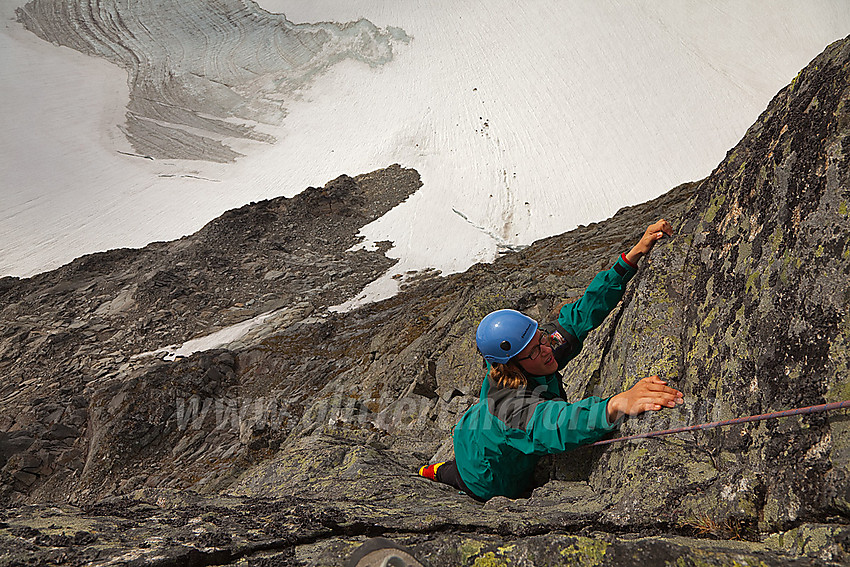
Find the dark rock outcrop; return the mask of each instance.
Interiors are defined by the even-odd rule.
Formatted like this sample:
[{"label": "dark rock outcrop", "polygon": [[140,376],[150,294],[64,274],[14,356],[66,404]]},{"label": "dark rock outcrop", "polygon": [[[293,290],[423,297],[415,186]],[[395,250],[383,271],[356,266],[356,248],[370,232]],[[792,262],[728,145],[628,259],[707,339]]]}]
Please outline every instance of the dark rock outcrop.
[{"label": "dark rock outcrop", "polygon": [[[590,448],[545,460],[538,469],[538,487],[521,499],[495,498],[483,505],[414,475],[418,464],[451,455],[451,427],[476,398],[483,371],[474,348],[474,327],[486,312],[512,306],[540,319],[550,318],[661,215],[672,221],[678,234],[661,242],[642,266],[620,306],[586,341],[582,354],[567,367],[564,383],[571,398],[617,393],[645,375],[660,374],[686,393],[686,405],[625,422],[624,434],[850,398],[848,302],[850,283],[850,39],[834,43],[777,96],[748,133],[706,180],[678,187],[654,201],[620,211],[614,218],[547,239],[461,274],[415,282],[394,298],[346,313],[296,313],[271,321],[235,345],[168,363],[146,359],[107,365],[106,377],[88,377],[84,391],[73,375],[61,380],[81,419],[68,421],[44,370],[18,382],[25,404],[8,388],[0,399],[6,415],[62,416],[53,430],[4,425],[0,448],[10,447],[4,467],[7,499],[18,498],[0,517],[0,537],[9,562],[120,560],[150,563],[338,565],[365,538],[380,535],[399,540],[432,565],[487,564],[687,565],[840,564],[850,559],[850,433],[844,413],[812,415]],[[47,292],[73,279],[68,272],[23,282],[3,280],[3,297],[29,305],[34,318],[54,301]],[[4,332],[2,351],[23,358],[40,353],[58,367],[67,337],[34,333]],[[39,444],[49,437],[85,465],[58,483],[40,471]],[[234,246],[258,239],[253,218],[226,232]],[[243,266],[239,259],[217,252],[223,266]]]},{"label": "dark rock outcrop", "polygon": [[[170,376],[185,387],[180,395],[215,395],[237,382],[233,355],[209,356],[145,372],[160,361],[151,358],[133,359],[134,355],[208,334],[264,313],[274,312],[276,325],[293,324],[351,297],[395,263],[379,251],[347,251],[359,242],[358,230],[400,203],[421,186],[417,172],[396,166],[354,178],[343,175],[321,188],[309,188],[292,199],[276,198],[229,211],[194,235],[173,242],[152,244],[140,250],[118,250],[85,256],[59,269],[24,280],[0,278],[0,369],[5,377],[0,388],[0,431],[9,432],[0,441],[4,496],[48,492],[36,498],[68,497],[68,483],[77,484],[91,473],[119,480],[112,472],[91,462],[106,434],[99,429],[102,418],[114,421],[117,408],[130,412],[132,436],[142,440],[124,447],[130,452],[155,441],[163,433],[158,413],[145,421],[143,405],[126,390],[111,394],[117,388],[147,390],[158,376]],[[161,412],[174,407],[174,399],[158,400],[151,411]],[[110,451],[119,462],[125,459],[121,452]]]},{"label": "dark rock outcrop", "polygon": [[[643,373],[658,373],[677,383],[691,402],[680,411],[650,416],[626,425],[624,433],[663,428],[672,420],[681,424],[724,419],[849,399],[847,364],[850,235],[848,141],[850,121],[850,48],[846,42],[833,45],[778,94],[739,144],[700,187],[679,228],[680,236],[653,256],[652,269],[643,271],[626,302],[600,358],[591,349],[570,374],[571,382],[598,393],[612,393]],[[850,437],[842,415],[815,415],[803,418],[769,421],[625,447],[601,454],[588,479],[596,489],[613,485],[622,487],[604,514],[613,524],[632,525],[637,518],[668,519],[710,512],[717,521],[739,525],[752,532],[786,530],[804,521],[821,522],[848,515]]]}]

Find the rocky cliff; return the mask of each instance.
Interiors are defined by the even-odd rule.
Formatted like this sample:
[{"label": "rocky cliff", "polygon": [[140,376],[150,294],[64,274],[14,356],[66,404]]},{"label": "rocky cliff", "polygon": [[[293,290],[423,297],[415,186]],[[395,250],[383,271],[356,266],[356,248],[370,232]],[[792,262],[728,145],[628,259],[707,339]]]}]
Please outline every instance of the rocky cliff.
[{"label": "rocky cliff", "polygon": [[[141,564],[339,565],[364,538],[381,534],[406,544],[430,564],[733,565],[843,563],[850,559],[850,426],[843,412],[796,417],[591,448],[544,460],[528,498],[496,498],[483,505],[414,475],[419,464],[451,455],[450,428],[476,398],[484,370],[474,348],[474,327],[493,308],[516,307],[539,319],[551,318],[660,215],[672,221],[678,234],[661,242],[642,266],[618,309],[586,341],[582,354],[567,367],[563,380],[571,398],[612,394],[657,373],[685,392],[686,405],[625,422],[621,435],[850,398],[850,320],[850,38],[828,47],[783,90],[710,176],[598,223],[535,243],[527,249],[446,278],[413,278],[397,297],[342,314],[326,311],[390,264],[380,253],[350,252],[358,228],[417,189],[417,174],[397,167],[352,179],[345,177],[295,198],[246,206],[183,240],[89,257],[29,280],[1,280],[2,312],[0,451],[6,509],[0,513],[1,563],[135,562]],[[229,347],[167,362],[134,354],[210,332],[275,307],[283,308]],[[340,227],[332,239],[316,236],[315,224]]]}]

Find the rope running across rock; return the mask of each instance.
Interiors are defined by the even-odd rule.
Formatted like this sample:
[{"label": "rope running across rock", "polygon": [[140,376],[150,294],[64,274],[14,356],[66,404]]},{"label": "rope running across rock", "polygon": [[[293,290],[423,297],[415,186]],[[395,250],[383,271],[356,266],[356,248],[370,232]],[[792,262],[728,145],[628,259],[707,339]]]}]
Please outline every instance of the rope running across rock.
[{"label": "rope running across rock", "polygon": [[595,442],[590,446],[604,445],[622,441],[654,437],[692,431],[709,429],[727,425],[766,420],[776,418],[830,411],[833,410],[850,408],[850,400],[804,407],[757,415],[750,416],[683,427],[626,436]]}]

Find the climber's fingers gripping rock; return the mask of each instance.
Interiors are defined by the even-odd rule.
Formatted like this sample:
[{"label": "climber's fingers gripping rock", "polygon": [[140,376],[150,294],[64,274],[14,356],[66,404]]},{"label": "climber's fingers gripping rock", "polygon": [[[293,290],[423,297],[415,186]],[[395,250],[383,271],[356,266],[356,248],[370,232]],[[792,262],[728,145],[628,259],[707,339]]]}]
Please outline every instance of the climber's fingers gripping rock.
[{"label": "climber's fingers gripping rock", "polygon": [[656,411],[666,407],[671,408],[683,403],[683,393],[668,386],[666,382],[657,376],[651,376],[641,380],[630,389],[614,396],[609,400],[607,409],[609,420],[613,421],[624,415],[634,416],[647,411]]},{"label": "climber's fingers gripping rock", "polygon": [[666,235],[673,236],[673,229],[669,222],[664,219],[660,219],[648,227],[639,241],[626,256],[628,261],[635,263],[646,254],[654,247],[655,243]]}]

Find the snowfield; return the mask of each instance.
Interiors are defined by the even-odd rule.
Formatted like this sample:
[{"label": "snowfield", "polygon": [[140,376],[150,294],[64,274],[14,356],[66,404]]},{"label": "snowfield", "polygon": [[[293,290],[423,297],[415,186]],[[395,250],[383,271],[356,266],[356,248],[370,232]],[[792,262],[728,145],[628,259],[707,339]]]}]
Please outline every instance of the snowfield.
[{"label": "snowfield", "polygon": [[[127,72],[107,61],[45,42],[15,21],[16,2],[2,1],[0,119],[0,275],[27,276],[57,267],[81,255],[117,247],[137,247],[190,234],[229,208],[280,195],[292,196],[310,185],[318,186],[343,173],[355,175],[396,163],[419,170],[424,186],[406,202],[362,230],[366,244],[391,239],[399,264],[341,309],[396,292],[394,274],[433,266],[448,274],[494,258],[499,248],[515,246],[609,217],[620,207],[648,200],[681,183],[707,176],[781,88],[828,44],[850,32],[850,4],[846,0],[778,1],[492,1],[484,2],[351,0],[261,0],[258,6],[295,22],[349,22],[363,17],[382,29],[401,28],[410,39],[392,43],[393,60],[380,65],[330,57],[324,68],[281,103],[286,116],[278,123],[231,119],[277,139],[274,144],[235,138],[226,142],[244,156],[231,163],[139,157],[122,131],[129,92]],[[264,46],[241,45],[232,49],[263,50]],[[204,2],[182,3],[203,10]]]}]

